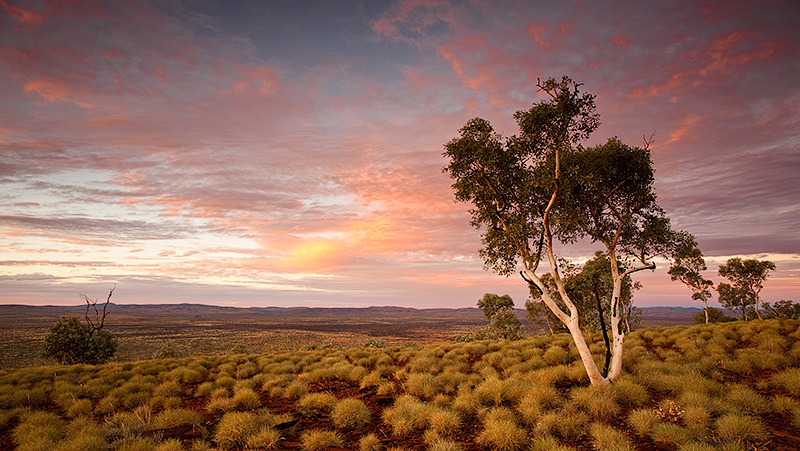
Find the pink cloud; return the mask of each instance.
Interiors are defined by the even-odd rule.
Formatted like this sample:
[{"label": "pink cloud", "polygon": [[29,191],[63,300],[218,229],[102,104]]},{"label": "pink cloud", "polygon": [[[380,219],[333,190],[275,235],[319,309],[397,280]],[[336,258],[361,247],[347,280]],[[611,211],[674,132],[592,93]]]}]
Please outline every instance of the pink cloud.
[{"label": "pink cloud", "polygon": [[547,31],[548,27],[546,23],[533,23],[528,26],[526,31],[528,35],[532,37],[535,43],[542,49],[548,52],[552,52],[554,49],[554,45],[552,41],[545,38],[545,34]]}]

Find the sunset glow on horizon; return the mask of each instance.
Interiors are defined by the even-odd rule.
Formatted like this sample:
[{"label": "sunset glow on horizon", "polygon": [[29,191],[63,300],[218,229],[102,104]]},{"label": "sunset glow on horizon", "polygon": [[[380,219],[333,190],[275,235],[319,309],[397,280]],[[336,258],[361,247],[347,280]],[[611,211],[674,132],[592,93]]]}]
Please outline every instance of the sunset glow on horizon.
[{"label": "sunset glow on horizon", "polygon": [[[54,0],[0,0],[0,304],[78,305],[78,292],[101,298],[115,283],[114,303],[196,303],[238,306],[344,306],[473,307],[485,292],[510,294],[520,309],[529,293],[519,277],[504,278],[482,268],[479,232],[469,226],[469,205],[455,203],[442,148],[471,117],[485,117],[506,137],[517,132],[512,113],[540,100],[536,79],[569,75],[596,97],[602,125],[586,144],[600,144],[612,135],[633,146],[655,131],[652,151],[659,202],[676,227],[694,234],[710,268],[705,275],[718,284],[717,268],[731,257],[770,259],[778,266],[765,283],[762,300],[800,299],[800,33],[800,4],[791,1],[677,2],[650,5],[630,0],[610,2],[393,0],[361,1],[203,1],[65,2]],[[666,261],[656,271],[636,276],[644,285],[635,295],[635,305],[701,306],[684,285],[669,280]],[[558,248],[563,256],[585,261],[599,246]]]}]

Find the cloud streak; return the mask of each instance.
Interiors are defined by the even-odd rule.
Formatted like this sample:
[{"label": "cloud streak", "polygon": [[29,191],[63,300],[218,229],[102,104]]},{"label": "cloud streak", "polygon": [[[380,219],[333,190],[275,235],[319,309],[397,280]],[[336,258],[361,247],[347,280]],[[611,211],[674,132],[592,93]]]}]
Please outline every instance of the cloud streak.
[{"label": "cloud streak", "polygon": [[[601,6],[586,2],[505,2],[416,0],[352,3],[306,2],[302,8],[275,3],[72,2],[19,2],[0,0],[0,207],[0,274],[7,288],[0,302],[57,303],[75,301],[64,292],[102,290],[116,281],[132,302],[164,302],[164,292],[184,301],[246,305],[354,305],[471,306],[485,292],[509,292],[520,306],[528,294],[524,284],[485,272],[477,256],[479,234],[468,226],[468,206],[454,203],[441,154],[443,146],[471,116],[484,116],[506,135],[515,133],[512,113],[537,101],[536,79],[568,74],[596,94],[602,125],[590,145],[615,134],[632,145],[656,129],[654,149],[659,200],[677,225],[693,233],[711,260],[741,255],[775,259],[779,267],[764,292],[766,299],[795,298],[800,283],[797,173],[800,168],[799,100],[800,44],[793,19],[800,11],[792,2],[679,3],[645,6],[629,0]],[[689,294],[659,269],[636,296],[645,304],[690,303]]]}]

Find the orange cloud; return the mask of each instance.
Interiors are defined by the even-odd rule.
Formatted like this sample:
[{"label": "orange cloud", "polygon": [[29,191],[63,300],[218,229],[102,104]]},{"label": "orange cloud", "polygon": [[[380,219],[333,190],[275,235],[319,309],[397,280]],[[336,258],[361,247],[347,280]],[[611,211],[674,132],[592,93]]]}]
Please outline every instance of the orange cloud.
[{"label": "orange cloud", "polygon": [[711,61],[698,72],[703,76],[708,75],[710,72],[725,69],[731,67],[736,67],[764,60],[773,55],[777,49],[777,43],[772,40],[764,42],[754,48],[749,48],[749,44],[757,33],[754,31],[749,31],[737,30],[725,36],[713,40],[708,51],[704,53],[703,57],[697,59]]},{"label": "orange cloud", "polygon": [[85,108],[91,107],[91,104],[81,100],[78,100],[75,92],[67,81],[53,78],[41,78],[25,83],[23,88],[25,92],[30,92],[38,94],[41,97],[51,102],[62,101],[68,101]]}]

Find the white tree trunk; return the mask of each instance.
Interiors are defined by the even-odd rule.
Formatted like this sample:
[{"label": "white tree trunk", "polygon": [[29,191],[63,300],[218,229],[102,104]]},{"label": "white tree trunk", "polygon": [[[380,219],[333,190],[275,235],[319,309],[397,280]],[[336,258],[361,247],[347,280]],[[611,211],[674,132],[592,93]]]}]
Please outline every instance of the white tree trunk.
[{"label": "white tree trunk", "polygon": [[594,384],[606,384],[611,383],[609,379],[604,377],[598,367],[592,355],[579,324],[579,314],[573,303],[569,299],[563,289],[563,283],[559,277],[556,283],[562,285],[559,290],[562,298],[566,297],[565,302],[571,313],[564,312],[553,299],[545,286],[536,274],[527,269],[523,271],[527,279],[533,282],[538,287],[541,292],[541,298],[547,306],[553,313],[569,330],[591,383]]}]

